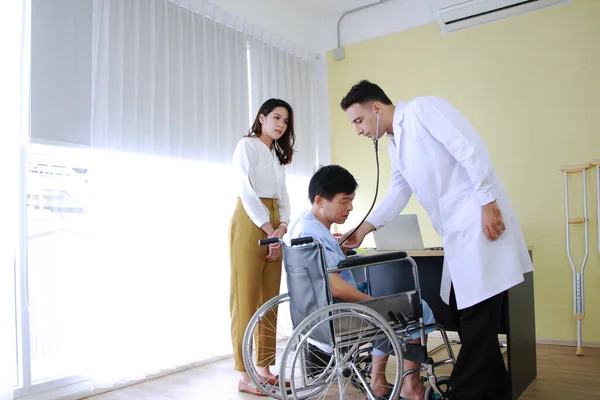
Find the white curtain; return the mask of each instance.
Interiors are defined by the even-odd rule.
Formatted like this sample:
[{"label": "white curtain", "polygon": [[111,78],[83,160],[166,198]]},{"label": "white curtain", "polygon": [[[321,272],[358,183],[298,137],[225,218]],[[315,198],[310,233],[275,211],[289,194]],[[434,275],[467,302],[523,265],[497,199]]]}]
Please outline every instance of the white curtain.
[{"label": "white curtain", "polygon": [[142,378],[150,374],[230,353],[228,227],[235,200],[231,187],[230,159],[237,142],[249,128],[247,40],[242,33],[166,0],[95,0],[93,22],[93,100],[92,118],[89,209],[92,250],[85,277],[88,295],[83,318],[90,338],[81,354],[81,363],[90,368],[96,387]]},{"label": "white curtain", "polygon": [[24,133],[27,129],[28,99],[28,79],[26,62],[28,58],[27,11],[28,1],[12,1],[3,5],[2,13],[0,13],[0,41],[3,54],[3,61],[0,65],[0,129],[0,184],[2,190],[2,207],[0,207],[0,400],[12,399],[13,386],[17,384],[17,360],[15,344],[15,277],[14,273],[15,259],[18,249],[18,235],[20,156],[22,148]]},{"label": "white curtain", "polygon": [[92,114],[92,147],[181,158],[190,158],[224,162],[228,161],[235,146],[235,142],[248,128],[248,111],[247,43],[244,34],[166,0],[95,0],[93,17]]},{"label": "white curtain", "polygon": [[264,101],[272,97],[281,98],[289,103],[293,109],[295,119],[294,124],[296,136],[295,151],[292,162],[286,168],[288,180],[288,189],[291,201],[292,219],[309,206],[308,195],[308,183],[317,166],[319,143],[319,135],[328,134],[321,124],[319,107],[323,107],[316,94],[317,80],[316,76],[318,64],[314,54],[308,54],[304,57],[277,47],[258,38],[253,38],[249,40],[250,58],[252,109],[254,115]]}]

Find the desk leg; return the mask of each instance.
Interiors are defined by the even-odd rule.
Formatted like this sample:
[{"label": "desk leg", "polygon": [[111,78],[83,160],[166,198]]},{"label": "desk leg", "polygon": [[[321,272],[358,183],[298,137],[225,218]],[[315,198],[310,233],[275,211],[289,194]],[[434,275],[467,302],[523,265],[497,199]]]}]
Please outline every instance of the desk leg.
[{"label": "desk leg", "polygon": [[524,282],[510,289],[508,299],[509,317],[507,338],[508,346],[508,369],[512,380],[513,398],[518,399],[536,377],[537,371],[534,296],[533,271],[524,275]]}]

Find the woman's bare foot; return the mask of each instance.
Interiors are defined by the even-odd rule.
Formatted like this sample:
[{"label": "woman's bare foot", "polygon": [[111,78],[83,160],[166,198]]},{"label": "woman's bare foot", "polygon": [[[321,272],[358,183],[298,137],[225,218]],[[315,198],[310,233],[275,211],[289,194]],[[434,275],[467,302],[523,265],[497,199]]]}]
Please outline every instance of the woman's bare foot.
[{"label": "woman's bare foot", "polygon": [[272,374],[270,371],[269,367],[257,367],[257,371],[261,377],[262,377],[265,382],[271,385],[275,385],[278,384],[278,379],[277,375]]},{"label": "woman's bare foot", "polygon": [[241,379],[238,384],[238,391],[254,395],[259,396],[267,397],[267,395],[257,388],[250,383],[243,382]]},{"label": "woman's bare foot", "polygon": [[[260,375],[264,381],[266,383],[273,386],[279,386],[279,379],[278,375],[275,375],[271,373],[268,367],[257,367],[257,370]],[[286,387],[290,387],[290,383],[286,380]]]},{"label": "woman's bare foot", "polygon": [[259,389],[255,387],[247,373],[242,373],[238,385],[238,391],[254,395],[259,396],[267,397],[268,396]]}]

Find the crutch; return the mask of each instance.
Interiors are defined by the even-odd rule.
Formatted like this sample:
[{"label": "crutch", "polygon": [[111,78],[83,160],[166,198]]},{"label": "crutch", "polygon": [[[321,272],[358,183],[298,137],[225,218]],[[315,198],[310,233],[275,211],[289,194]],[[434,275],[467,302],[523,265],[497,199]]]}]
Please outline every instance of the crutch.
[{"label": "crutch", "polygon": [[593,164],[596,168],[596,174],[597,202],[597,215],[598,221],[597,225],[598,229],[598,251],[600,255],[600,159],[597,159],[592,161],[592,166]]},{"label": "crutch", "polygon": [[[567,253],[574,277],[574,312],[577,322],[577,333],[578,337],[576,355],[583,356],[582,337],[582,321],[584,317],[584,271],[587,260],[589,248],[588,239],[587,193],[586,178],[586,170],[591,167],[590,163],[575,165],[565,165],[560,168],[564,175],[565,191],[566,229],[566,243]],[[583,218],[570,218],[569,211],[568,178],[569,173],[578,173],[582,172],[583,202]],[[570,226],[576,224],[584,224],[585,246],[585,252],[580,271],[578,272],[571,255],[570,246]]]}]

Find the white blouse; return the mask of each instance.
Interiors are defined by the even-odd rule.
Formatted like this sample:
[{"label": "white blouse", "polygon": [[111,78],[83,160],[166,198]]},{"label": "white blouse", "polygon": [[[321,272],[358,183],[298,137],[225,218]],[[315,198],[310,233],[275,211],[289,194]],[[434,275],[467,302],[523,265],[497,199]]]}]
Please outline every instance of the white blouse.
[{"label": "white blouse", "polygon": [[269,211],[259,198],[266,198],[277,199],[281,222],[289,223],[290,213],[289,199],[286,186],[285,166],[281,165],[274,150],[268,148],[258,137],[244,137],[238,143],[233,155],[233,165],[238,178],[236,193],[241,199],[244,209],[256,226],[260,227],[270,221]]}]

